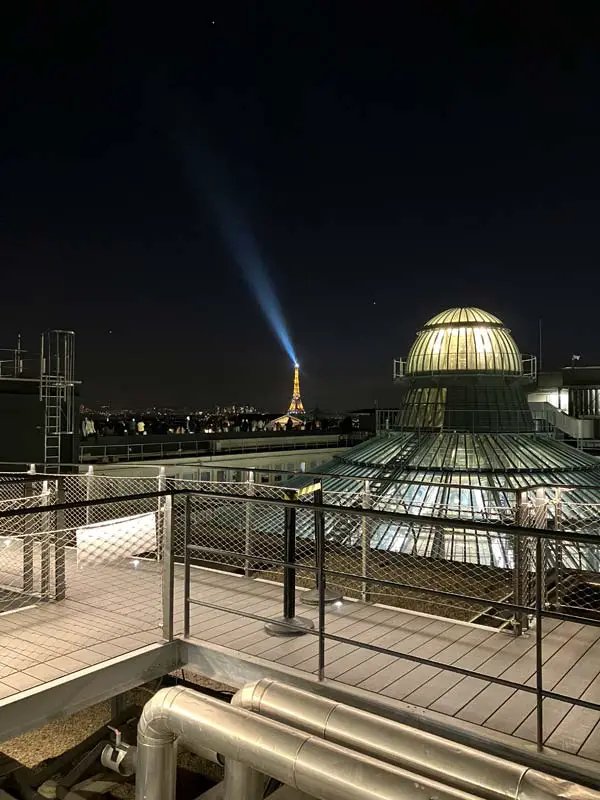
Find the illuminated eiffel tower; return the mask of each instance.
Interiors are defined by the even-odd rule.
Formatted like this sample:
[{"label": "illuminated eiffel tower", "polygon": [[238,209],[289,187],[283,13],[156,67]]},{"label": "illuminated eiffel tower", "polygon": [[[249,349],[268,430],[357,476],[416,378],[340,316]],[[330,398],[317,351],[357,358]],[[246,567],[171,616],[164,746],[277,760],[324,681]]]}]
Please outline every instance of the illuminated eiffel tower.
[{"label": "illuminated eiffel tower", "polygon": [[287,413],[290,415],[301,415],[305,413],[305,411],[300,393],[299,378],[299,366],[296,362],[294,366],[294,380],[292,397],[291,399],[289,408]]}]

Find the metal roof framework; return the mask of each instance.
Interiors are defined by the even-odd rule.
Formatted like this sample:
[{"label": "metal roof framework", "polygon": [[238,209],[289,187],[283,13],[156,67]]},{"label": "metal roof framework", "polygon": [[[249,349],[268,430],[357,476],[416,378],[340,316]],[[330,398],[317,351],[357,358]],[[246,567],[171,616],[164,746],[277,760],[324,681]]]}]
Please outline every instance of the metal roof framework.
[{"label": "metal roof framework", "polygon": [[[322,467],[325,502],[342,506],[364,506],[376,510],[440,517],[440,525],[391,522],[383,519],[370,527],[370,547],[374,549],[512,569],[514,561],[510,535],[465,528],[465,521],[516,524],[518,495],[544,505],[550,524],[557,523],[566,531],[590,533],[590,546],[565,544],[563,558],[568,568],[597,570],[600,563],[600,463],[595,458],[549,438],[508,434],[445,433],[424,435],[406,432],[369,440]],[[352,519],[335,519],[331,516],[326,522],[327,537],[349,546],[357,545],[361,534],[359,523]],[[299,533],[310,537],[309,523],[299,520]],[[294,478],[288,485],[300,485],[310,479]],[[567,494],[559,487],[570,486]]]}]

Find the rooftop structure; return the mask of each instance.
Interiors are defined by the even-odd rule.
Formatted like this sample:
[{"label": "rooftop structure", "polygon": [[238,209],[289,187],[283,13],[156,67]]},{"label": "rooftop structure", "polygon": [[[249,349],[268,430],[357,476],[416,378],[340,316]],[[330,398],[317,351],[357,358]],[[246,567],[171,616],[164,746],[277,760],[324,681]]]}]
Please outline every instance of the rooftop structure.
[{"label": "rooftop structure", "polygon": [[[489,775],[517,776],[515,786],[529,791],[521,776],[534,775],[545,797],[599,798],[577,783],[600,786],[600,665],[598,524],[600,517],[598,461],[539,432],[523,400],[527,372],[502,323],[471,310],[455,310],[423,329],[416,361],[399,378],[403,401],[379,436],[318,468],[292,477],[289,463],[276,467],[277,486],[254,461],[230,466],[212,460],[175,479],[165,469],[136,478],[128,469],[112,476],[92,467],[80,474],[14,473],[1,480],[0,584],[0,633],[9,644],[0,660],[0,736],[6,740],[39,724],[179,670],[237,687],[264,677],[254,693],[264,714],[268,696],[283,698],[272,678],[313,693],[299,699],[303,710],[325,701],[327,725],[342,703],[373,714],[384,732],[387,765],[391,742],[403,741],[396,754],[404,759],[406,729],[390,731],[392,721],[413,727],[421,740],[435,734],[451,761],[442,761],[437,778],[456,788],[466,775],[457,754],[476,759],[468,795],[508,797],[509,790],[489,783]],[[150,780],[151,765],[167,761],[140,756],[138,795],[166,798],[159,780]],[[235,738],[213,752],[227,755],[226,770],[239,755]],[[414,786],[420,787],[430,766],[419,748]],[[298,719],[296,705],[277,702],[291,722]],[[255,769],[274,770],[272,763],[257,763],[253,749],[246,761]],[[500,773],[489,769],[489,754],[507,761]],[[214,713],[239,715],[235,701],[219,710],[212,700]],[[296,637],[283,642],[271,635],[291,627]],[[373,743],[348,725],[352,743]],[[358,746],[343,774],[351,773],[362,752]],[[431,353],[442,360],[425,364]]]},{"label": "rooftop structure", "polygon": [[394,419],[388,420],[388,427],[403,430],[462,430],[474,432],[533,432],[534,425],[522,386],[535,375],[535,357],[521,355],[509,331],[497,317],[475,308],[458,308],[436,315],[419,332],[407,358],[395,361],[394,377],[403,389],[401,409]]},{"label": "rooftop structure", "polygon": [[[380,435],[333,459],[320,470],[328,475],[322,485],[333,501],[351,505],[363,502],[365,487],[356,477],[367,480],[370,508],[451,519],[459,516],[477,521],[515,520],[524,501],[543,503],[547,523],[575,530],[597,530],[598,520],[591,522],[585,504],[600,504],[600,461],[538,431],[528,405],[525,388],[535,370],[535,358],[521,355],[509,331],[497,317],[475,308],[455,308],[438,314],[425,324],[395,376],[402,392],[399,410],[388,412]],[[370,534],[372,549],[432,556],[505,568],[511,567],[515,558],[505,539],[491,534],[485,541],[475,535],[456,534],[450,525],[441,535],[439,527],[391,524],[381,521]],[[572,568],[598,567],[598,546],[569,548],[564,556]],[[330,528],[329,536],[342,536],[347,543],[360,535],[358,529],[338,532]]]},{"label": "rooftop structure", "polygon": [[[350,595],[352,582],[366,585],[365,597],[302,610],[326,646],[311,635],[281,642],[264,629],[290,600],[277,568],[294,521],[310,517],[316,537],[320,517],[352,532],[355,519],[368,535],[384,517],[397,526],[420,523],[417,515],[381,513],[373,509],[290,504],[288,487],[263,486],[256,478],[244,484],[168,480],[163,472],[152,478],[111,478],[91,472],[79,475],[11,475],[1,481],[3,529],[0,564],[6,614],[0,614],[0,632],[9,644],[2,657],[0,734],[4,741],[45,722],[181,669],[236,688],[260,678],[278,679],[338,704],[344,703],[448,740],[453,757],[469,744],[485,760],[474,776],[484,787],[492,754],[561,777],[550,797],[566,796],[564,779],[598,785],[600,724],[598,647],[600,640],[595,618],[582,619],[581,608],[565,603],[563,612],[545,603],[553,580],[546,569],[542,545],[572,539],[572,535],[497,524],[492,528],[503,542],[535,542],[530,572],[542,595],[520,601],[536,616],[536,635],[518,639],[487,625],[451,620],[459,601],[465,610],[493,601],[498,613],[515,613],[508,589],[513,579],[510,571],[453,564],[434,553],[430,558],[378,553],[361,556],[360,547],[340,547],[335,539],[325,539],[319,558],[331,583],[346,581],[344,596]],[[314,552],[299,540],[297,554],[285,553],[313,579]],[[452,520],[455,543],[473,531],[469,521]],[[435,617],[425,602],[441,594],[444,607]],[[270,533],[261,526],[266,509],[277,510]],[[406,608],[407,590],[418,593],[419,609]],[[568,787],[569,796],[598,798],[578,787]],[[406,741],[387,727],[386,742]],[[491,527],[473,532],[484,543]],[[237,508],[242,508],[242,529],[236,529]],[[310,696],[304,699],[302,708],[313,708]],[[385,589],[379,606],[372,596]],[[429,565],[419,574],[414,564]]]},{"label": "rooftop structure", "polygon": [[19,335],[16,349],[3,349],[0,361],[0,408],[4,413],[0,415],[4,424],[0,424],[0,460],[6,469],[13,462],[27,461],[45,464],[45,472],[59,473],[63,464],[70,464],[77,460],[78,436],[76,396],[79,387],[75,377],[74,354],[74,332],[52,329],[41,335],[40,351],[33,353],[24,349]]},{"label": "rooftop structure", "polygon": [[455,308],[437,315],[426,323],[411,348],[406,363],[405,375],[440,374],[455,372],[479,374],[484,373],[519,376],[523,374],[523,366],[517,346],[510,333],[498,318],[477,308]]},{"label": "rooftop structure", "polygon": [[535,386],[531,387],[528,399],[536,417],[545,417],[553,427],[571,439],[575,440],[578,446],[584,449],[596,451],[600,448],[600,366],[569,366],[559,371],[540,373]]}]

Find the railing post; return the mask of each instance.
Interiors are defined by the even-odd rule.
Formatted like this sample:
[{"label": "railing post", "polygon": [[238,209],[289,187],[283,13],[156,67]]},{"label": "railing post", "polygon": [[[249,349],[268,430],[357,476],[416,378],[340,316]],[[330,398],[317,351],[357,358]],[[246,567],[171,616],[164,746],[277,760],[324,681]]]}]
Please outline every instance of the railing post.
[{"label": "railing post", "polygon": [[315,483],[313,490],[315,543],[315,570],[316,588],[302,594],[302,603],[309,605],[321,605],[321,603],[331,603],[341,601],[343,594],[339,589],[330,589],[327,585],[325,572],[320,573],[319,560],[324,557],[325,527],[325,514],[323,510],[323,496],[322,481],[318,479]]},{"label": "railing post", "polygon": [[[41,512],[41,518],[40,531],[41,535],[40,540],[40,597],[44,600],[48,600],[50,596],[50,537],[56,540],[57,536],[56,531],[64,527],[62,521],[63,517],[60,512],[57,512],[53,523],[46,512]],[[42,483],[42,492],[40,504],[46,507],[48,499],[48,483],[46,479]],[[57,500],[59,495],[58,490],[58,478],[57,481]]]},{"label": "railing post", "polygon": [[[33,593],[34,587],[34,543],[33,534],[25,534],[23,541],[22,560],[23,558],[23,592],[29,594]],[[24,497],[31,497],[33,494],[33,483],[28,481],[24,483]]]},{"label": "railing post", "polygon": [[[167,486],[166,469],[164,466],[160,466],[159,469],[157,481],[157,488],[158,492],[162,492],[166,490]],[[158,505],[159,511],[162,506],[163,498],[159,496],[158,501]]]},{"label": "railing post", "polygon": [[[159,496],[157,499],[157,525],[162,534],[164,530],[164,514],[166,514],[166,505],[167,497],[163,496]],[[165,492],[167,485],[166,468],[163,466],[159,466],[157,476],[157,492]],[[172,509],[172,501],[171,503],[171,511]]]},{"label": "railing post", "polygon": [[[361,566],[363,579],[361,589],[361,600],[364,602],[369,602],[368,581],[368,572],[370,548],[370,539],[368,517],[364,515],[361,519]],[[370,485],[370,481],[365,480],[363,490],[363,496],[362,505],[364,509],[369,509],[371,505]]]},{"label": "railing post", "polygon": [[[64,512],[57,512],[53,522],[48,513],[42,512],[40,551],[40,597],[45,600],[50,599],[50,577],[51,541],[58,545],[57,530],[63,532],[64,526]],[[44,480],[42,484],[41,506],[48,506],[49,487],[48,481]],[[57,503],[60,496],[58,488],[60,484],[60,477],[57,480]],[[58,588],[58,575],[55,576],[56,588]]]},{"label": "railing post", "polygon": [[[56,532],[54,533],[55,581],[55,597],[56,601],[65,600],[66,594],[66,517],[64,508],[56,510]],[[64,476],[60,476],[57,481],[56,504],[64,504],[66,501],[65,480]],[[49,490],[47,480],[44,483],[47,503]]]},{"label": "railing post", "polygon": [[[292,620],[295,616],[295,598],[296,576],[295,564],[296,562],[296,522],[297,514],[295,508],[286,507],[285,512],[284,541],[285,545],[284,565],[284,617]],[[296,500],[297,496],[294,492],[290,499]]]},{"label": "railing post", "polygon": [[173,498],[171,494],[164,498],[162,525],[162,540],[161,544],[162,554],[162,604],[163,610],[162,631],[163,639],[169,641],[173,640],[173,614],[174,602],[173,598],[174,590],[174,564],[172,542],[172,512]]},{"label": "railing post", "polygon": [[543,655],[542,651],[543,633],[542,629],[543,591],[544,570],[542,540],[538,533],[536,537],[536,597],[535,608],[536,626],[535,637],[536,659],[536,742],[538,750],[542,750],[544,743],[543,718]]},{"label": "railing post", "polygon": [[[556,539],[552,542],[555,558],[555,604],[556,610],[560,611],[563,604],[563,598],[564,590],[563,581],[564,577],[563,562],[563,544],[562,539]],[[562,529],[562,488],[556,488],[554,505],[555,511],[554,526],[554,530],[558,531]]]},{"label": "railing post", "polygon": [[[515,604],[522,606],[524,603],[524,596],[523,587],[526,574],[525,553],[525,543],[524,539],[521,535],[513,534],[513,555],[514,559],[513,570],[513,595]],[[527,526],[527,504],[526,493],[522,491],[517,491],[516,498],[515,523],[520,528]],[[513,628],[515,635],[520,636],[527,624],[527,617],[520,611],[516,611],[513,621]]]},{"label": "railing post", "polygon": [[[284,560],[283,616],[274,620],[265,623],[265,630],[272,635],[301,635],[314,628],[312,620],[295,616],[296,564],[296,508],[286,505],[284,511]],[[297,501],[297,492],[290,489],[287,495],[287,500]]]},{"label": "railing post", "polygon": [[[250,557],[252,553],[252,504],[249,500],[245,505],[245,554],[246,556],[244,570],[245,577],[250,577],[251,569],[250,570],[251,564]],[[248,476],[247,480],[248,488],[247,492],[248,496],[254,496],[254,474],[253,470],[248,470]]]},{"label": "railing post", "polygon": [[[86,500],[92,500],[92,488],[94,477],[94,469],[93,465],[89,465],[86,476]],[[85,508],[86,524],[90,524],[90,517],[92,509],[90,505]]]},{"label": "railing post", "polygon": [[191,570],[189,548],[189,540],[191,520],[191,499],[190,495],[186,495],[185,500],[184,533],[183,541],[184,557],[184,637],[188,639],[190,632],[190,584]]},{"label": "railing post", "polygon": [[320,681],[324,680],[325,660],[325,614],[326,592],[325,559],[325,526],[324,521],[322,484],[320,480],[314,493],[315,513],[315,540],[317,575],[317,582],[319,598],[318,615],[318,677]]}]

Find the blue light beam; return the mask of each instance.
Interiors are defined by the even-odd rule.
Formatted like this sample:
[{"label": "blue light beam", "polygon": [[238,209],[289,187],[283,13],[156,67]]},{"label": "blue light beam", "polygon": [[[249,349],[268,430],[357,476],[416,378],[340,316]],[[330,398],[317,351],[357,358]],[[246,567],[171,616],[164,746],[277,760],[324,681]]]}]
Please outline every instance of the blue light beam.
[{"label": "blue light beam", "polygon": [[225,193],[221,190],[213,193],[211,206],[223,241],[233,259],[239,267],[246,283],[253,294],[267,321],[294,365],[298,363],[289,332],[284,318],[282,309],[266,266],[260,253],[256,239],[247,222]]},{"label": "blue light beam", "polygon": [[200,191],[205,204],[212,213],[224,245],[241,271],[245,281],[255,298],[267,321],[294,365],[298,363],[281,306],[249,222],[233,200],[233,192],[229,191],[225,166],[213,149],[209,147],[197,129],[193,137],[188,134],[193,121],[181,106],[171,119],[173,124],[171,132],[185,165],[186,179],[192,181],[193,189],[196,194]]}]

